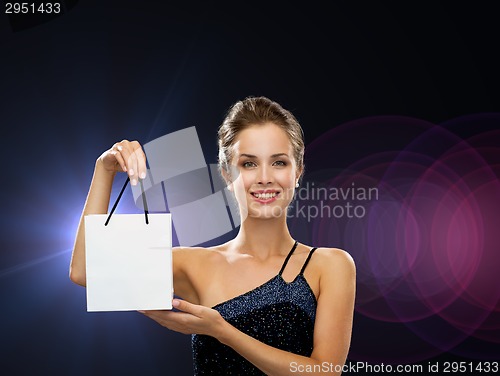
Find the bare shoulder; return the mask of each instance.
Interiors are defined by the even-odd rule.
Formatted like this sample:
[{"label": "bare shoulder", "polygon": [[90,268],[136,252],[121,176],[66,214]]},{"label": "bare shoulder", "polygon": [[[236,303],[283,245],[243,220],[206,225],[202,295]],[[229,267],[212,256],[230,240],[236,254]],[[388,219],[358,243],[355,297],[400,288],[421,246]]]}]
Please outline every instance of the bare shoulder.
[{"label": "bare shoulder", "polygon": [[328,306],[331,302],[340,301],[348,302],[352,306],[354,300],[356,285],[356,268],[354,260],[350,254],[346,251],[338,248],[317,248],[315,255],[315,264],[319,275],[320,297],[322,302],[326,301]]},{"label": "bare shoulder", "polygon": [[315,264],[319,266],[322,273],[347,276],[348,275],[355,275],[356,268],[354,260],[350,254],[346,251],[342,249],[338,248],[318,248],[315,252],[314,259],[315,257]]}]

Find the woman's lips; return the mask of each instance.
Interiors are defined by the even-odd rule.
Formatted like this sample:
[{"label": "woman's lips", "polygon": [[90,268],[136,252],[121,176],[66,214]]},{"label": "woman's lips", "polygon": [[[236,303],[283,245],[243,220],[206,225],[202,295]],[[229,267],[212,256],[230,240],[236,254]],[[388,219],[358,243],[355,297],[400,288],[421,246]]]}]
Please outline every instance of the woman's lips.
[{"label": "woman's lips", "polygon": [[269,191],[259,191],[251,192],[252,197],[253,196],[254,200],[261,203],[266,204],[270,203],[276,200],[280,193],[279,191],[271,191],[267,190]]}]

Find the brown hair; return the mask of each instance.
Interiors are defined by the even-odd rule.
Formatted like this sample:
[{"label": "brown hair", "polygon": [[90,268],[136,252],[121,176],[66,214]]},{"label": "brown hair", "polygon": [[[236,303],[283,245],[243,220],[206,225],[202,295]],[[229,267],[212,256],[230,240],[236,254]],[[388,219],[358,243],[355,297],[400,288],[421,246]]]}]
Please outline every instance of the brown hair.
[{"label": "brown hair", "polygon": [[294,157],[298,169],[303,172],[304,168],[303,158],[304,156],[304,136],[302,128],[292,113],[284,109],[280,104],[262,96],[260,97],[248,97],[243,100],[236,102],[229,110],[225,118],[218,131],[219,161],[219,170],[229,172],[229,165],[232,159],[232,148],[239,132],[253,125],[261,125],[267,123],[272,123],[282,128],[288,136],[292,145]]}]

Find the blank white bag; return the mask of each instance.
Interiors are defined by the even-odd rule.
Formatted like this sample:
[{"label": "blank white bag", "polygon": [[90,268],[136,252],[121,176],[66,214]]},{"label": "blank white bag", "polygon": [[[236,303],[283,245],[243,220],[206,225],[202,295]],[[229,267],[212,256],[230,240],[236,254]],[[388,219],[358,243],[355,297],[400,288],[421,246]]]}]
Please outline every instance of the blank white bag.
[{"label": "blank white bag", "polygon": [[168,212],[160,214],[147,214],[149,224],[146,224],[144,214],[114,214],[105,226],[107,215],[85,215],[86,272],[87,284],[87,311],[112,311],[172,309],[173,289],[172,254],[172,235],[171,216]]}]

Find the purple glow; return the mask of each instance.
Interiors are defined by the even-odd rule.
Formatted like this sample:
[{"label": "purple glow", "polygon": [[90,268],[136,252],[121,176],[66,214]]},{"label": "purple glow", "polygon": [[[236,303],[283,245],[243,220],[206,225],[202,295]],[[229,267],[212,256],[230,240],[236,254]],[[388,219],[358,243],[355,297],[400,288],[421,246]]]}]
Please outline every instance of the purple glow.
[{"label": "purple glow", "polygon": [[[312,166],[319,165],[320,171],[314,171],[315,178],[322,177],[328,187],[348,187],[354,183],[362,187],[378,187],[379,198],[361,202],[366,212],[363,218],[316,218],[312,221],[313,231],[311,243],[344,248],[355,258],[357,269],[357,313],[374,320],[407,327],[421,340],[402,348],[399,344],[402,333],[395,333],[393,338],[384,342],[384,350],[391,355],[392,360],[419,361],[443,351],[451,351],[469,337],[500,344],[500,286],[498,275],[500,268],[500,234],[498,223],[500,208],[500,130],[477,134],[468,139],[461,139],[451,130],[458,124],[472,126],[482,118],[478,115],[447,122],[444,127],[408,117],[378,117],[362,119],[339,126],[315,140],[307,147],[307,162]],[[370,143],[368,148],[343,156],[349,163],[347,168],[327,178],[321,164],[335,146],[351,144],[357,139],[379,139],[384,133],[398,141],[404,139],[401,132],[412,137],[393,147],[392,152],[378,151],[375,144]],[[373,350],[358,346],[354,340],[350,355],[354,359],[374,359]],[[456,352],[466,356],[472,355],[465,347]],[[495,119],[500,125],[500,117],[496,115]]]}]

